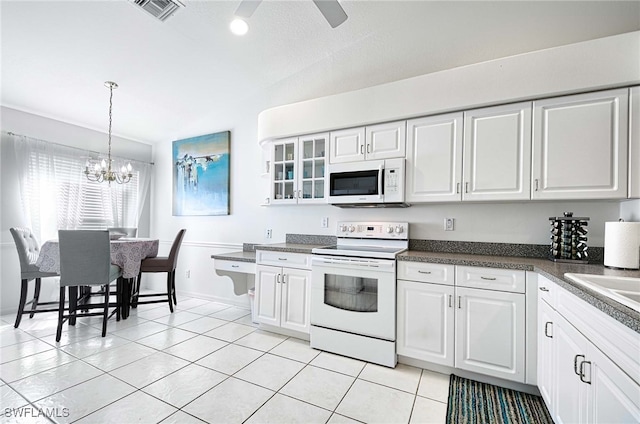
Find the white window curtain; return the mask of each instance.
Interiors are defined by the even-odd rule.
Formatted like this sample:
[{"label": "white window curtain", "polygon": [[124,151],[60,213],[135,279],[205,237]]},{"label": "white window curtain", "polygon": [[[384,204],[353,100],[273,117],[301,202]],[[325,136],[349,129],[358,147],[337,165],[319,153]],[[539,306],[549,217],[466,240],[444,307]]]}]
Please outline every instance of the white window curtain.
[{"label": "white window curtain", "polygon": [[56,238],[58,229],[105,229],[109,227],[137,227],[150,184],[151,164],[131,160],[134,170],[132,180],[127,184],[89,182],[83,172],[88,158],[97,156],[94,152],[84,150],[23,136],[12,135],[13,143],[20,174],[19,178],[22,203],[26,223],[40,240]]}]

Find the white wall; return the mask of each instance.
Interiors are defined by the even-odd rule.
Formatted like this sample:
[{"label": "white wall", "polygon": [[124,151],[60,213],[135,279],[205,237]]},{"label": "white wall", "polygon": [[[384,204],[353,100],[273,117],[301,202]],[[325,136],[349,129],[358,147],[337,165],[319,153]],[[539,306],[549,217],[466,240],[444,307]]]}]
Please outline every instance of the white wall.
[{"label": "white wall", "polygon": [[[17,308],[20,290],[20,268],[14,243],[9,231],[11,227],[26,225],[22,212],[17,174],[18,172],[12,145],[4,132],[10,132],[61,144],[97,151],[105,152],[107,148],[107,134],[13,109],[0,107],[2,137],[0,141],[0,195],[1,199],[0,214],[0,314],[13,313]],[[150,162],[152,157],[152,146],[118,137],[112,137],[112,153],[116,156],[126,157],[137,160]],[[56,300],[58,295],[57,279],[44,279],[41,295],[43,300]],[[139,224],[140,235],[148,235],[150,226],[148,201]],[[30,288],[33,291],[33,283]]]}]

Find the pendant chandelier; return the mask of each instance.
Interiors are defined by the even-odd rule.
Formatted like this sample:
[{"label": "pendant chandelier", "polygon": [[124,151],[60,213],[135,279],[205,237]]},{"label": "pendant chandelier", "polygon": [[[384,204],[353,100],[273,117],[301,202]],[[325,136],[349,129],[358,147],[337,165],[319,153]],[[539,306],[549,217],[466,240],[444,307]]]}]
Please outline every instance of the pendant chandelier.
[{"label": "pendant chandelier", "polygon": [[124,165],[118,170],[112,170],[111,145],[112,111],[112,102],[113,92],[118,86],[115,82],[107,81],[103,84],[110,90],[109,107],[108,149],[108,155],[107,159],[102,159],[99,163],[98,160],[89,159],[86,164],[84,173],[88,180],[94,182],[100,182],[107,181],[109,184],[114,181],[120,184],[127,183],[131,180],[133,170],[131,164]]}]

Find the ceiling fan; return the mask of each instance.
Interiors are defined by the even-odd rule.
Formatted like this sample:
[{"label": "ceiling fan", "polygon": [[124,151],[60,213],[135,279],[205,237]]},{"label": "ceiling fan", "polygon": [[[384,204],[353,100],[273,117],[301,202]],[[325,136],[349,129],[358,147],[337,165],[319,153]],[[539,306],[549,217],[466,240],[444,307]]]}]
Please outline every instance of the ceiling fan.
[{"label": "ceiling fan", "polygon": [[[332,28],[335,28],[347,20],[348,17],[344,10],[337,0],[312,0],[313,2],[328,22]],[[263,0],[242,0],[235,13],[236,16],[247,19],[251,17],[251,16],[262,1]]]}]

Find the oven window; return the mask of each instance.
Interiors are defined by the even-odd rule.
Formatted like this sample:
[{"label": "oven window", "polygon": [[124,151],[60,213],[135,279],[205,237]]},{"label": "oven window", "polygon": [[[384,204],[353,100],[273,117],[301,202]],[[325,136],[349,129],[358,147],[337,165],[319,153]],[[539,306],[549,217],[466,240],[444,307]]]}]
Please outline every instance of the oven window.
[{"label": "oven window", "polygon": [[369,171],[346,172],[340,173],[334,173],[330,174],[330,196],[336,196],[370,195],[378,195],[378,178],[379,174],[378,170],[371,170]]},{"label": "oven window", "polygon": [[324,279],[324,303],[330,306],[350,311],[363,312],[378,312],[378,279],[329,274],[325,274]]}]

